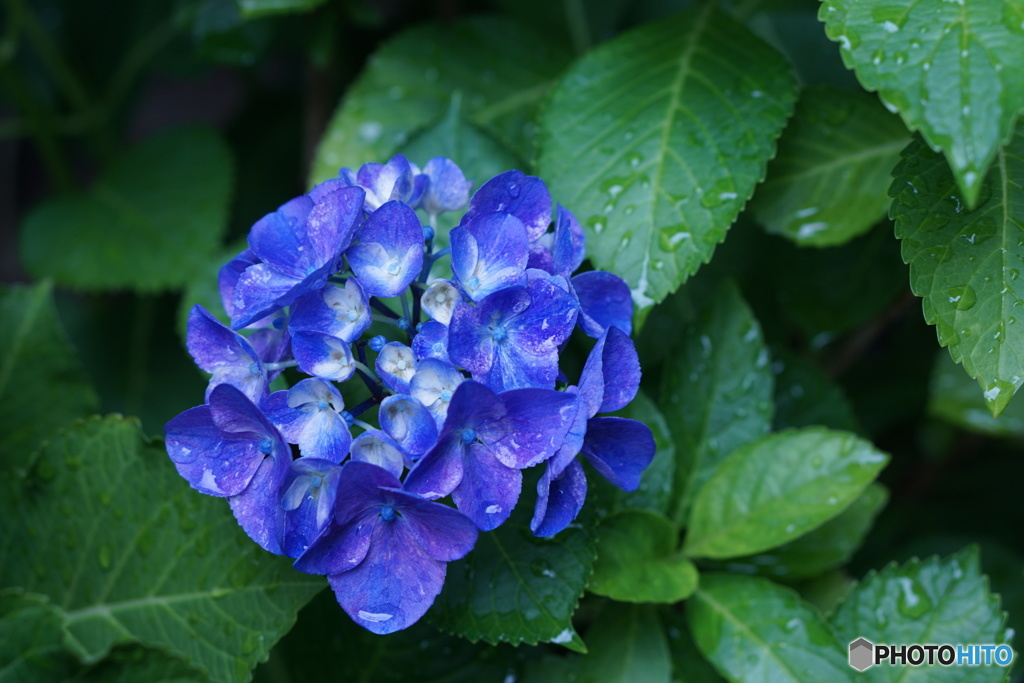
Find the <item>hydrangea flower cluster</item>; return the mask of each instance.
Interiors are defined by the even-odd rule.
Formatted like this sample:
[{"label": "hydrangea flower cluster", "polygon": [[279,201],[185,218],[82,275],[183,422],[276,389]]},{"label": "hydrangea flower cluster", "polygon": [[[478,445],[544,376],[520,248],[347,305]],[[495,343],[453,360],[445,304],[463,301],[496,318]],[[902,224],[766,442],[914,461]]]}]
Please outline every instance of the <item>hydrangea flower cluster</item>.
[{"label": "hydrangea flower cluster", "polygon": [[[599,270],[572,275],[584,260],[584,233],[572,213],[552,201],[542,180],[511,170],[488,181],[470,198],[470,184],[456,164],[439,156],[420,169],[399,154],[386,164],[367,163],[355,173],[348,169],[258,220],[249,232],[248,248],[220,269],[219,287],[230,329],[197,304],[189,317],[187,345],[198,366],[211,374],[205,404],[178,415],[166,425],[167,450],[180,475],[201,493],[226,498],[240,525],[263,549],[293,558],[297,570],[327,576],[341,606],[357,623],[375,633],[391,633],[417,622],[441,592],[448,563],[469,554],[479,534],[505,523],[520,498],[524,469],[542,464],[531,528],[539,536],[562,531],[580,512],[588,487],[581,458],[618,487],[632,491],[655,452],[651,431],[639,421],[599,415],[621,409],[636,395],[641,372],[630,334],[632,311],[629,288],[619,277]],[[559,354],[576,326],[597,340],[576,385],[559,372]],[[434,249],[439,215],[465,209],[447,248]],[[270,383],[287,368],[308,376],[271,393]],[[348,408],[345,397],[369,396]],[[447,277],[435,277],[450,258]]]}]

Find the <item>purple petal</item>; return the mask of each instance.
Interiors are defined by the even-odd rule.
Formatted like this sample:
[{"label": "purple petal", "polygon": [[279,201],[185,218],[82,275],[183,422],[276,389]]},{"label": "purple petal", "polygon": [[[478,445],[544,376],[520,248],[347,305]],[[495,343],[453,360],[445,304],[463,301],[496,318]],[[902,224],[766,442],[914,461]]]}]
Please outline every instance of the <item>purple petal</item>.
[{"label": "purple petal", "polygon": [[529,242],[526,229],[519,219],[506,213],[480,213],[451,232],[451,256],[452,268],[462,289],[475,301],[479,301],[493,292],[510,287],[526,285],[525,271],[529,257]]},{"label": "purple petal", "polygon": [[285,555],[295,558],[302,554],[319,535],[331,520],[337,490],[340,479],[341,467],[332,462],[316,458],[303,457],[290,463],[290,467],[280,487],[281,522],[278,528],[280,545]]},{"label": "purple petal", "polygon": [[297,300],[292,309],[292,315],[289,325],[293,331],[316,331],[331,335],[350,343],[358,339],[370,325],[372,321],[368,297],[355,277],[349,277],[344,287],[329,285],[320,290],[307,293]]},{"label": "purple petal", "polygon": [[223,325],[201,306],[197,304],[191,309],[188,322],[186,342],[188,350],[199,367],[212,374],[207,390],[207,397],[219,384],[230,384],[249,396],[252,400],[257,401],[265,395],[267,390],[267,374],[260,357],[245,338]]},{"label": "purple petal", "polygon": [[655,443],[649,428],[642,423],[630,419],[614,417],[600,417],[589,420],[582,453],[598,472],[616,486],[627,491],[637,490],[643,470],[653,459],[655,452]]},{"label": "purple petal", "polygon": [[342,382],[351,377],[356,369],[349,345],[339,338],[317,332],[295,332],[292,342],[293,353],[298,364],[299,369],[308,374],[328,380]]},{"label": "purple petal", "polygon": [[373,211],[389,201],[405,201],[411,198],[414,191],[413,169],[404,155],[399,154],[391,158],[387,164],[382,164],[370,162],[363,165],[359,170],[356,179],[359,185],[366,189],[366,198],[365,203],[367,211]]},{"label": "purple petal", "polygon": [[504,466],[519,469],[527,468],[545,460],[555,454],[564,442],[568,431],[576,418],[578,402],[575,395],[558,391],[539,389],[518,389],[501,393],[499,397],[505,408],[505,414],[499,419],[477,428],[478,437]]},{"label": "purple petal", "polygon": [[466,181],[464,174],[455,163],[445,157],[434,157],[427,162],[422,172],[429,180],[422,201],[427,213],[435,216],[446,211],[456,211],[462,209],[469,200],[470,183]]},{"label": "purple petal", "polygon": [[553,475],[550,467],[538,482],[537,489],[538,497],[534,515],[531,521],[531,529],[536,536],[544,537],[551,536],[563,530],[576,518],[584,503],[587,491],[587,483],[583,469],[578,460],[573,459],[558,475]]},{"label": "purple petal", "polygon": [[218,273],[218,287],[224,309],[230,318],[234,315],[234,291],[240,277],[249,266],[259,264],[259,260],[251,250],[245,249],[222,267]]},{"label": "purple petal", "polygon": [[604,393],[599,412],[615,412],[625,407],[635,396],[639,388],[641,373],[639,359],[633,342],[627,334],[616,327],[609,327],[606,332],[607,336],[602,355],[602,370],[604,377]]},{"label": "purple petal", "polygon": [[418,361],[430,358],[447,361],[448,357],[447,341],[448,337],[448,327],[440,322],[428,321],[421,324],[419,331],[412,341],[412,348],[414,355]]},{"label": "purple petal", "polygon": [[305,229],[306,220],[314,205],[313,200],[303,195],[293,199],[281,206],[277,210],[262,217],[250,229],[248,240],[249,248],[257,258],[275,271],[295,279],[302,279],[307,271],[323,264],[317,264],[306,240]]},{"label": "purple petal", "polygon": [[633,307],[629,288],[623,280],[616,275],[602,271],[590,271],[573,277],[571,281],[577,295],[581,309],[579,321],[581,327],[586,334],[595,338],[599,337],[607,327],[616,326],[629,336],[631,330]]},{"label": "purple petal", "polygon": [[551,250],[553,262],[551,272],[568,276],[580,267],[584,259],[585,253],[585,235],[581,226],[573,214],[559,204],[557,209],[554,238]]},{"label": "purple petal", "polygon": [[352,441],[351,452],[352,461],[366,463],[382,468],[397,478],[401,476],[404,471],[407,457],[401,446],[385,433],[379,430],[368,430]]},{"label": "purple petal", "polygon": [[439,440],[436,446],[419,460],[407,476],[404,485],[407,491],[428,499],[437,499],[449,494],[459,485],[463,477],[465,446],[458,435],[450,435]]},{"label": "purple petal", "polygon": [[421,546],[433,559],[445,562],[454,561],[462,558],[472,550],[478,536],[477,526],[466,516],[454,509],[402,491],[393,491],[394,504]]},{"label": "purple petal", "polygon": [[429,411],[412,396],[398,394],[386,397],[380,405],[379,418],[381,428],[397,442],[405,452],[414,457],[419,456],[435,445],[438,434],[436,425]]},{"label": "purple petal", "polygon": [[261,411],[248,397],[231,385],[224,384],[216,387],[210,394],[209,405],[213,422],[219,429],[230,434],[250,434],[254,438],[271,440],[268,448],[274,448],[276,452],[283,452],[287,450],[277,430]]},{"label": "purple petal", "polygon": [[450,323],[448,349],[452,360],[475,375],[487,373],[494,361],[497,343],[497,327],[502,327],[501,333],[507,335],[506,323],[524,311],[530,305],[531,297],[525,286],[500,290],[487,297],[476,306],[463,303],[456,304]]},{"label": "purple petal", "polygon": [[446,361],[430,358],[421,360],[417,363],[416,372],[411,380],[409,393],[419,402],[424,405],[434,418],[436,424],[439,430],[444,423],[447,416],[449,405],[457,388],[466,379],[457,368]]},{"label": "purple petal", "polygon": [[487,447],[477,442],[469,446],[464,462],[464,471],[462,479],[458,486],[452,493],[453,500],[461,511],[475,523],[480,530],[488,531],[498,527],[508,519],[519,498],[522,485],[522,476],[519,470],[507,467],[497,460]]},{"label": "purple petal", "polygon": [[280,486],[289,469],[290,458],[282,455],[278,457],[268,457],[263,460],[247,488],[240,494],[229,498],[229,504],[238,522],[245,532],[261,547],[274,554],[284,554],[279,542],[280,504]]},{"label": "purple petal", "polygon": [[496,176],[483,185],[472,197],[469,208],[461,221],[464,225],[481,213],[500,211],[514,215],[523,223],[528,232],[530,241],[535,240],[547,230],[551,221],[551,197],[544,183],[539,178],[528,176],[517,170],[512,170]]},{"label": "purple petal", "polygon": [[341,187],[332,183],[327,189],[320,185],[316,195],[318,199],[309,213],[304,229],[304,234],[306,249],[311,249],[311,261],[305,269],[306,273],[329,265],[331,271],[337,270],[337,264],[342,254],[350,245],[361,220],[364,192],[360,187]]},{"label": "purple petal", "polygon": [[368,295],[383,297],[390,297],[400,295],[419,274],[424,261],[423,232],[419,219],[410,207],[399,201],[389,201],[372,213],[358,233],[359,243],[349,248],[346,254],[350,265]]},{"label": "purple petal", "polygon": [[386,634],[401,630],[415,623],[430,608],[443,586],[446,570],[445,563],[433,559],[420,545],[408,525],[396,520],[391,523],[381,523],[374,528],[369,551],[364,559],[355,569],[329,576],[329,582],[341,606],[355,622],[374,633]]},{"label": "purple petal", "polygon": [[246,489],[265,456],[260,447],[260,439],[254,439],[248,434],[236,435],[226,434],[214,424],[209,406],[204,405],[185,411],[168,422],[165,427],[166,435],[166,448],[179,473],[193,488],[208,495],[226,497],[238,494]]},{"label": "purple petal", "polygon": [[232,326],[235,330],[247,327],[290,304],[306,291],[304,280],[279,272],[264,262],[248,267],[239,279],[234,290]]},{"label": "purple petal", "polygon": [[529,244],[529,257],[527,265],[527,269],[537,269],[542,270],[548,273],[554,273],[554,259],[550,249],[550,246],[553,241],[553,233],[546,233],[537,240]]}]

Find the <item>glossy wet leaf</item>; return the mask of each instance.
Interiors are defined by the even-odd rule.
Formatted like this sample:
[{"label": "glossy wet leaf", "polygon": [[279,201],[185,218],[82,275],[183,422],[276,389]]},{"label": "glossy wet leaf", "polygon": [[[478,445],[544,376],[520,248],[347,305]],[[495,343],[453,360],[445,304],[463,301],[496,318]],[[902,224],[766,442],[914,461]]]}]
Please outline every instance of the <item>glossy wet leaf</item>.
[{"label": "glossy wet leaf", "polygon": [[[536,109],[569,59],[567,46],[548,41],[533,30],[503,17],[472,17],[449,26],[419,25],[391,39],[373,56],[357,81],[350,87],[319,144],[311,175],[312,184],[337,175],[340,166],[357,167],[368,161],[383,162],[406,145],[420,129],[428,129],[444,119],[450,108],[452,96],[458,94],[464,119],[494,135],[523,159],[531,157]],[[412,159],[417,163],[425,163],[428,159]]]},{"label": "glossy wet leaf", "polygon": [[219,136],[209,129],[191,128],[171,131],[145,141],[115,159],[89,191],[56,196],[40,204],[28,215],[21,227],[21,254],[29,271],[37,277],[51,277],[58,285],[94,291],[129,289],[150,291],[181,288],[202,272],[203,261],[218,248],[227,223],[233,171],[230,152]]},{"label": "glossy wet leaf", "polygon": [[51,605],[46,596],[9,588],[0,592],[0,683],[46,683],[64,681],[76,668],[76,660],[61,646],[61,612]]},{"label": "glossy wet leaf", "polygon": [[692,508],[684,550],[690,557],[729,558],[760,552],[793,540],[837,516],[851,504],[875,478],[888,460],[888,456],[875,448],[872,444],[849,433],[813,427],[771,434],[744,446],[725,459],[697,495]]},{"label": "glossy wet leaf", "polygon": [[0,470],[6,473],[8,468],[22,468],[27,464],[30,453],[55,431],[74,419],[88,415],[97,409],[98,400],[59,321],[50,284],[45,282],[34,286],[11,286],[0,288],[0,317],[4,322],[0,329]]},{"label": "glossy wet leaf", "polygon": [[802,92],[792,119],[780,138],[778,155],[769,165],[765,182],[757,190],[749,208],[768,231],[783,235],[802,245],[826,246],[840,244],[868,230],[885,215],[890,202],[887,191],[891,182],[891,173],[910,137],[900,119],[884,110],[875,97],[866,93],[825,86],[810,87]]},{"label": "glossy wet leaf", "polygon": [[761,178],[794,102],[794,80],[783,57],[742,26],[707,4],[661,21],[642,26],[598,46],[574,64],[557,86],[543,115],[539,169],[558,201],[569,207],[584,224],[588,237],[588,256],[597,268],[613,271],[628,281],[636,307],[646,308],[662,300],[707,261]]},{"label": "glossy wet leaf", "polygon": [[722,683],[723,679],[698,649],[693,637],[686,615],[677,609],[670,607],[664,607],[659,610],[662,621],[666,629],[673,666],[674,681],[689,683]]},{"label": "glossy wet leaf", "polygon": [[870,486],[840,514],[817,528],[794,540],[758,554],[729,559],[726,566],[734,572],[757,573],[764,576],[788,580],[818,576],[847,562],[862,544],[876,517],[884,507],[888,499],[888,492],[882,485],[875,483]]},{"label": "glossy wet leaf", "polygon": [[1010,402],[1006,409],[996,418],[992,416],[976,382],[967,376],[946,353],[938,353],[936,357],[929,390],[928,410],[930,414],[969,431],[1000,437],[1024,437],[1024,403],[1019,399]]},{"label": "glossy wet leaf", "polygon": [[0,584],[46,595],[61,614],[62,644],[85,664],[100,660],[117,644],[136,643],[159,648],[181,657],[217,681],[247,680],[251,667],[266,657],[271,645],[293,625],[297,610],[325,585],[322,577],[308,576],[292,569],[287,559],[269,555],[253,543],[238,526],[223,500],[198,495],[177,475],[161,444],[146,444],[136,421],[114,416],[81,421],[49,442],[22,486],[16,514],[0,516]]},{"label": "glossy wet leaf", "polygon": [[475,641],[535,644],[539,642],[552,642],[583,653],[587,650],[573,628],[571,618],[590,576],[595,553],[588,531],[575,525],[550,538],[536,538],[529,529],[529,515],[532,510],[521,501],[510,520],[494,531],[481,534],[472,553],[463,560],[449,564],[444,588],[428,615],[429,619],[443,630]]},{"label": "glossy wet leaf", "polygon": [[694,497],[732,451],[766,433],[771,427],[773,380],[769,356],[758,324],[734,285],[726,283],[722,286],[694,325],[689,326],[671,343],[673,348],[666,361],[660,404],[676,446],[675,506],[671,518],[681,524]]},{"label": "glossy wet leaf", "polygon": [[802,601],[794,591],[777,585],[766,579],[739,575],[712,574],[703,577],[701,586],[687,605],[687,615],[697,646],[723,676],[732,681],[762,681],[803,683],[807,681],[852,681],[845,648],[817,610]]},{"label": "glossy wet leaf", "polygon": [[586,633],[589,654],[581,658],[577,665],[579,683],[667,683],[671,680],[672,664],[665,631],[654,606],[610,604],[599,614]]},{"label": "glossy wet leaf", "polygon": [[[913,559],[902,565],[890,564],[879,572],[870,572],[836,608],[832,622],[842,641],[849,642],[861,636],[875,643],[933,643],[937,644],[1004,643],[1011,639],[1004,627],[1006,614],[1001,611],[999,597],[990,592],[987,578],[981,572],[977,548],[970,546],[946,558]],[[1004,679],[1005,669],[994,666],[974,669],[962,667],[929,667],[910,672],[896,667],[878,666],[865,671],[865,678],[874,681],[996,681]]]},{"label": "glossy wet leaf", "polygon": [[981,187],[976,209],[969,209],[942,157],[917,140],[908,148],[894,174],[892,216],[896,222],[896,234],[902,241],[903,260],[910,265],[910,283],[914,293],[923,298],[925,321],[936,326],[940,345],[949,347],[951,355],[981,387],[981,391],[993,415],[999,415],[1024,380],[1024,324],[1017,321],[1024,308],[1024,283],[1019,276],[1024,262],[1024,188],[1024,128],[996,156],[996,161]]},{"label": "glossy wet leaf", "polygon": [[685,599],[696,589],[698,578],[696,567],[678,553],[679,529],[665,517],[649,511],[630,510],[603,519],[598,527],[597,559],[588,588],[591,592],[625,602],[648,603],[674,603]]},{"label": "glossy wet leaf", "polygon": [[1010,137],[1016,116],[1024,106],[1024,82],[1018,76],[1024,68],[1024,3],[1020,0],[969,0],[963,3],[940,0],[923,0],[910,4],[890,4],[841,0],[826,0],[818,13],[830,38],[839,43],[843,60],[866,89],[878,92],[883,101],[900,114],[909,129],[920,131],[931,147],[942,151],[969,206],[979,198],[983,179],[1000,145]]}]

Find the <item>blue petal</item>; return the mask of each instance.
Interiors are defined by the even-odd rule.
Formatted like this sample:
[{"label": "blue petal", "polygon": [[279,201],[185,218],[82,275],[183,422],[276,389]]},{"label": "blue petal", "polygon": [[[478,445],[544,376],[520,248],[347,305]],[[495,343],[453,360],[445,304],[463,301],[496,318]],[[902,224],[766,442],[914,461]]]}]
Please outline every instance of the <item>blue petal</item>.
[{"label": "blue petal", "polygon": [[422,199],[423,205],[428,214],[437,215],[446,211],[456,211],[461,209],[468,203],[470,186],[460,168],[452,161],[443,157],[434,157],[428,161],[424,167],[423,173],[429,180]]},{"label": "blue petal", "polygon": [[450,232],[452,269],[458,280],[460,287],[476,302],[499,290],[526,284],[525,271],[529,257],[529,243],[526,229],[518,219],[506,213],[481,213]]},{"label": "blue petal", "polygon": [[305,236],[305,222],[315,203],[308,197],[303,195],[290,200],[273,212],[265,215],[256,222],[250,230],[248,238],[249,247],[256,257],[275,271],[295,279],[301,279],[310,267],[315,268],[314,255],[307,249],[308,245]]},{"label": "blue petal", "polygon": [[341,467],[330,461],[314,458],[303,457],[293,461],[280,487],[281,495],[281,521],[278,528],[280,545],[285,555],[295,558],[302,554],[319,535],[331,520],[337,490],[340,480]]},{"label": "blue petal", "polygon": [[531,521],[531,529],[536,536],[544,537],[551,536],[563,530],[576,518],[584,503],[587,491],[587,483],[583,469],[578,460],[573,459],[559,474],[553,476],[551,466],[537,483],[538,496],[534,515]]},{"label": "blue petal", "polygon": [[381,428],[397,442],[405,452],[414,457],[419,456],[434,446],[437,440],[437,428],[432,416],[426,408],[411,396],[398,394],[386,397],[380,405],[379,418]]},{"label": "blue petal", "polygon": [[454,366],[443,360],[427,358],[417,362],[416,372],[410,382],[409,393],[431,413],[439,430],[444,423],[448,412],[448,408],[457,388],[465,379],[461,372]]},{"label": "blue petal", "polygon": [[447,346],[448,336],[448,327],[440,322],[428,321],[421,325],[417,334],[412,341],[412,350],[417,360],[432,358],[444,361],[448,360],[448,350]]},{"label": "blue petal", "polygon": [[476,429],[478,437],[504,466],[518,469],[527,468],[543,461],[555,454],[566,439],[566,434],[576,418],[578,402],[575,395],[569,393],[540,389],[518,389],[502,393],[498,396],[506,412],[498,419],[479,425]]},{"label": "blue petal", "polygon": [[230,384],[244,393],[253,401],[259,401],[267,392],[267,372],[259,356],[246,339],[223,325],[201,306],[197,304],[192,308],[189,316],[186,341],[187,347],[199,367],[212,374],[207,390],[207,398],[218,384]]},{"label": "blue petal", "polygon": [[294,356],[300,370],[308,374],[328,380],[342,382],[353,376],[355,369],[354,361],[348,344],[342,340],[320,332],[295,332],[292,343]]},{"label": "blue petal", "polygon": [[489,180],[475,193],[470,202],[470,206],[462,220],[462,224],[466,224],[479,214],[494,211],[506,212],[518,218],[527,229],[530,241],[536,240],[547,230],[551,222],[551,197],[544,183],[539,178],[527,176],[517,169],[500,174]]},{"label": "blue petal", "polygon": [[409,526],[417,541],[430,556],[436,560],[447,562],[460,559],[471,551],[478,537],[477,527],[470,519],[456,510],[441,504],[429,501],[409,493],[400,491],[392,491],[394,505]]},{"label": "blue petal", "polygon": [[616,326],[629,336],[631,329],[633,308],[630,290],[624,281],[616,275],[602,271],[590,271],[573,277],[571,281],[579,301],[581,312],[579,320],[580,326],[587,335],[596,338],[600,336],[608,326]]},{"label": "blue petal", "polygon": [[409,383],[415,373],[417,362],[412,349],[398,342],[389,342],[381,350],[375,362],[375,367],[381,380],[387,388],[396,393],[405,394],[409,393]]},{"label": "blue petal", "polygon": [[490,449],[479,443],[469,445],[464,462],[464,473],[461,481],[452,494],[452,498],[460,510],[476,524],[479,529],[488,531],[498,527],[508,519],[519,498],[522,486],[522,475],[520,471],[505,466],[495,458]]},{"label": "blue petal", "polygon": [[245,532],[261,547],[274,554],[282,554],[279,537],[280,516],[282,512],[280,505],[280,487],[291,462],[290,457],[283,455],[276,457],[267,457],[263,460],[248,487],[240,494],[229,498],[229,504],[238,522]]},{"label": "blue petal", "polygon": [[352,461],[366,463],[382,468],[397,478],[401,476],[404,471],[407,457],[401,446],[385,433],[379,430],[368,430],[352,441],[351,452]]},{"label": "blue petal", "polygon": [[557,208],[554,238],[552,248],[552,272],[556,274],[569,275],[579,268],[585,258],[585,235],[581,226],[573,214],[559,204]]},{"label": "blue petal", "polygon": [[304,280],[279,272],[264,262],[248,267],[239,279],[234,290],[232,325],[234,329],[245,328],[289,305],[306,291]]},{"label": "blue petal", "polygon": [[349,248],[346,254],[350,265],[368,295],[383,297],[390,297],[400,295],[420,273],[424,258],[423,232],[419,219],[410,207],[399,201],[389,201],[372,213],[358,233],[359,243]]},{"label": "blue petal", "polygon": [[349,277],[344,287],[329,285],[319,291],[312,291],[299,298],[294,304],[289,325],[293,331],[318,331],[341,339],[350,343],[358,339],[372,322],[369,300],[358,281],[355,277]]},{"label": "blue petal", "polygon": [[650,430],[645,424],[630,419],[613,417],[592,418],[588,423],[582,453],[586,458],[599,472],[614,485],[626,491],[632,491],[637,489],[643,471],[653,458],[655,453],[655,443]]},{"label": "blue petal", "polygon": [[265,456],[260,449],[261,438],[254,439],[251,434],[227,434],[217,427],[213,421],[209,406],[204,405],[185,411],[168,422],[165,427],[167,451],[178,472],[194,488],[204,494],[220,497],[236,495],[246,489]]},{"label": "blue petal", "polygon": [[329,576],[329,582],[341,606],[355,622],[374,633],[387,634],[404,629],[413,624],[428,610],[443,587],[446,570],[446,564],[434,559],[421,547],[408,525],[397,519],[391,523],[379,524],[374,528],[369,551],[363,561],[355,569]]}]

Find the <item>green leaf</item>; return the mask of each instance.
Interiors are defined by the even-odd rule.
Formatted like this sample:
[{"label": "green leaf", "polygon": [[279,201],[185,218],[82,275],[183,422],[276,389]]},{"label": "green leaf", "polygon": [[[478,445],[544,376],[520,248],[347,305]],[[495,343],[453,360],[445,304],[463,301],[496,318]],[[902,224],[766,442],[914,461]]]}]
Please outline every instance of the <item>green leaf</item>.
[{"label": "green leaf", "polygon": [[588,233],[588,256],[596,267],[620,274],[630,285],[637,308],[646,308],[662,300],[707,261],[764,174],[766,162],[774,155],[775,141],[792,109],[796,84],[783,57],[742,26],[713,9],[714,2],[623,34],[589,52],[570,69],[555,90],[543,117],[539,169],[555,197],[581,219]]},{"label": "green leaf", "polygon": [[0,318],[5,322],[0,331],[0,470],[6,474],[7,468],[20,466],[27,462],[27,455],[57,429],[75,419],[97,411],[98,400],[59,322],[50,283],[46,282],[33,286],[14,286],[0,288]]},{"label": "green leaf", "polygon": [[859,2],[855,0],[825,0],[819,12],[829,38],[840,43],[844,64],[853,69],[864,88],[878,92],[883,101],[901,116],[910,130],[919,130],[932,148],[943,151],[969,206],[974,206],[981,190],[982,180],[1001,143],[1010,137],[1016,117],[1024,106],[1024,81],[1018,75],[1024,71],[1024,3],[1020,0],[974,0],[964,3],[941,0],[922,0],[912,3]]},{"label": "green leaf", "polygon": [[428,616],[441,629],[474,641],[520,643],[552,642],[583,653],[587,650],[573,628],[571,619],[591,572],[595,552],[587,531],[573,525],[551,538],[537,538],[529,529],[529,517],[532,506],[522,501],[508,522],[493,531],[481,534],[473,552],[465,559],[449,564],[445,586]]},{"label": "green leaf", "polygon": [[773,349],[772,353],[775,376],[775,412],[773,427],[775,431],[791,428],[819,425],[834,429],[857,432],[859,428],[853,409],[841,387],[830,379],[822,370],[809,360],[782,349]]},{"label": "green leaf", "polygon": [[727,458],[699,492],[694,502],[684,551],[691,557],[727,558],[756,553],[795,539],[838,515],[850,505],[876,477],[889,458],[870,443],[851,434],[819,428],[806,428],[768,435],[741,448]]},{"label": "green leaf", "polygon": [[722,683],[723,679],[698,649],[685,614],[675,608],[661,608],[661,618],[666,628],[673,667],[673,681],[681,683]]},{"label": "green leaf", "polygon": [[666,362],[662,387],[661,406],[676,445],[675,510],[672,517],[680,525],[684,519],[690,503],[727,455],[744,444],[768,432],[771,425],[773,378],[760,327],[734,285],[726,282],[718,291],[697,323],[683,331],[676,343],[680,345]]},{"label": "green leaf", "polygon": [[789,579],[813,577],[845,564],[862,543],[875,518],[888,501],[888,491],[878,483],[871,485],[839,515],[799,538],[770,550],[750,556],[731,559],[727,563],[728,569],[735,572],[758,573],[765,576]]},{"label": "green leaf", "polygon": [[220,268],[248,247],[244,240],[240,240],[210,256],[202,266],[202,270],[186,287],[179,301],[177,313],[177,330],[184,345],[187,338],[187,324],[190,311],[195,304],[200,304],[217,319],[225,325],[230,326],[230,318],[225,311],[220,294],[218,279]]},{"label": "green leaf", "polygon": [[61,616],[59,611],[50,604],[45,595],[27,594],[17,589],[0,590],[0,683],[43,683],[65,681],[76,665],[74,658],[64,650],[61,644]]},{"label": "green leaf", "polygon": [[971,379],[953,361],[948,354],[941,353],[936,356],[929,392],[928,413],[969,431],[999,437],[1024,437],[1024,403],[1019,398],[1016,403],[1012,402],[996,419],[992,416],[976,382]]},{"label": "green leaf", "polygon": [[[970,546],[944,559],[935,557],[922,561],[913,559],[901,566],[894,563],[877,573],[870,572],[836,609],[832,622],[842,641],[849,642],[861,637],[877,643],[910,644],[1007,643],[1009,635],[1003,627],[1006,616],[1000,609],[998,597],[989,591],[987,578],[981,573],[977,548]],[[911,672],[899,667],[877,666],[865,671],[865,678],[875,681],[919,680],[936,681],[1002,681],[1006,671],[995,666],[975,669],[960,667],[929,667]]]},{"label": "green leaf", "polygon": [[641,681],[645,683],[668,683],[671,679],[671,660],[667,640],[656,610],[653,606],[611,604],[596,619],[586,633],[590,653],[579,662],[577,679],[581,683],[635,683]]},{"label": "green leaf", "polygon": [[326,0],[236,0],[243,18],[252,19],[270,15],[301,12],[305,12],[325,4]]},{"label": "green leaf", "polygon": [[997,154],[996,162],[982,186],[977,208],[969,211],[958,193],[953,177],[941,157],[918,140],[909,146],[894,174],[892,216],[896,222],[896,234],[902,241],[903,260],[910,265],[910,284],[915,294],[922,297],[925,320],[937,327],[939,341],[973,378],[977,378],[992,414],[998,416],[1024,381],[1024,325],[1016,325],[1016,312],[1024,298],[1024,284],[1019,271],[1024,255],[1024,244],[1018,236],[1024,225],[1024,128],[1007,147]]},{"label": "green leaf", "polygon": [[766,579],[736,575],[711,574],[702,577],[702,585],[688,604],[688,618],[697,646],[723,676],[732,681],[804,682],[809,681],[850,681],[851,677],[846,654],[832,630],[816,610],[802,601],[794,591],[777,585]]},{"label": "green leaf", "polygon": [[294,624],[296,611],[324,586],[323,579],[296,572],[287,559],[269,555],[253,543],[237,525],[225,502],[198,494],[182,481],[160,445],[145,443],[137,422],[114,416],[79,422],[49,441],[26,481],[16,515],[0,515],[0,584],[47,595],[61,612],[64,645],[86,663],[98,662],[117,644],[138,643],[176,654],[218,681],[246,680],[252,667],[267,656],[270,646]]},{"label": "green leaf", "polygon": [[900,120],[883,109],[875,98],[865,93],[820,85],[802,92],[792,120],[780,138],[778,155],[768,166],[766,181],[757,189],[750,206],[755,216],[769,232],[783,235],[802,245],[824,246],[840,244],[867,231],[886,214],[889,205],[888,188],[891,182],[891,173],[910,137]]},{"label": "green leaf", "polygon": [[96,665],[82,671],[71,680],[77,683],[136,683],[143,681],[150,683],[194,683],[211,680],[206,674],[188,665],[184,660],[172,656],[160,650],[133,645],[114,648],[110,655]]},{"label": "green leaf", "polygon": [[226,225],[232,182],[232,165],[230,152],[218,135],[208,129],[194,128],[175,130],[142,143],[116,159],[89,192],[54,197],[33,209],[22,226],[21,253],[28,270],[38,277],[51,277],[60,285],[94,291],[131,288],[142,292],[183,287],[202,271],[202,265],[219,244]]},{"label": "green leaf", "polygon": [[[438,124],[449,110],[453,93],[461,94],[463,118],[494,135],[522,158],[532,158],[535,110],[569,59],[567,47],[547,41],[534,31],[509,20],[495,17],[474,17],[447,27],[429,25],[416,27],[394,37],[372,57],[366,69],[350,89],[320,143],[311,174],[312,184],[337,175],[340,166],[356,168],[367,161],[383,162],[402,149],[418,130]],[[411,159],[422,164],[426,159]]]},{"label": "green leaf", "polygon": [[678,554],[679,530],[669,519],[652,512],[637,509],[616,514],[602,520],[598,529],[597,559],[588,589],[592,592],[626,602],[674,603],[685,599],[696,589],[698,578],[696,566]]}]

